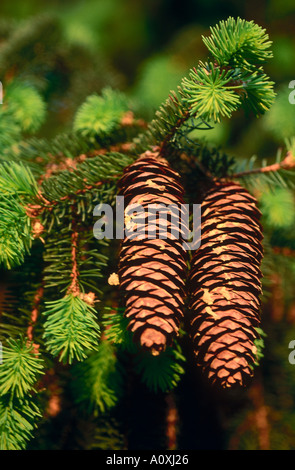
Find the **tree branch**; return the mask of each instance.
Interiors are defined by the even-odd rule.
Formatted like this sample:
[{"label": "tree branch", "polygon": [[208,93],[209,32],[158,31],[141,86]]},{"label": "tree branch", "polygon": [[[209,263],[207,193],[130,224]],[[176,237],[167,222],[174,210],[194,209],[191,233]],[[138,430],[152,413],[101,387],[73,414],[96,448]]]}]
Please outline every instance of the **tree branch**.
[{"label": "tree branch", "polygon": [[[38,318],[40,303],[42,299],[44,291],[44,290],[43,286],[40,286],[37,290],[34,297],[33,306],[32,313],[31,311],[30,323],[27,329],[27,336],[29,341],[33,342],[33,330]],[[35,343],[34,344],[34,350],[35,354],[38,354],[39,345]]]},{"label": "tree branch", "polygon": [[72,280],[71,284],[68,289],[68,293],[72,293],[74,295],[78,295],[80,294],[80,290],[78,280],[79,273],[78,268],[77,258],[78,246],[78,232],[75,228],[75,220],[73,220],[72,225],[73,231],[71,236],[72,248],[71,254],[72,268],[71,276]]},{"label": "tree branch", "polygon": [[245,171],[233,174],[231,178],[238,178],[249,175],[254,174],[273,172],[283,169],[289,170],[295,168],[295,158],[291,152],[289,151],[284,159],[280,162],[263,167]]}]

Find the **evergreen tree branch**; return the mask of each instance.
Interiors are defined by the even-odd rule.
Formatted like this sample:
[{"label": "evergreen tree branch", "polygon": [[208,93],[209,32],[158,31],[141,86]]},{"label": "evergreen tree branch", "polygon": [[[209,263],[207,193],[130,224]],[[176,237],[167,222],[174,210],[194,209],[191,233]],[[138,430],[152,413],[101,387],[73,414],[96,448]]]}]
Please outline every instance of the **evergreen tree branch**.
[{"label": "evergreen tree branch", "polygon": [[178,94],[171,92],[169,97],[162,105],[156,113],[146,132],[134,140],[136,150],[140,153],[159,144],[161,156],[166,156],[168,147],[172,145],[177,139],[177,134],[181,133],[182,128],[190,118],[198,118],[208,122],[219,122],[222,116],[231,117],[232,113],[240,107],[254,112],[256,116],[264,113],[271,105],[275,96],[273,89],[274,84],[264,73],[261,64],[272,57],[272,52],[268,50],[271,44],[264,30],[252,22],[248,22],[244,20],[230,18],[226,23],[222,22],[211,30],[212,36],[203,40],[214,58],[205,63],[200,61],[198,67],[192,68],[188,77],[184,77],[181,84],[178,88]]},{"label": "evergreen tree branch", "polygon": [[51,212],[57,206],[65,202],[71,203],[73,201],[77,201],[77,197],[83,196],[87,194],[92,194],[97,189],[107,189],[109,184],[115,183],[122,175],[123,169],[132,161],[130,157],[119,153],[109,153],[99,155],[83,162],[78,168],[73,171],[64,170],[59,173],[44,180],[38,193],[38,200],[34,203],[27,204],[27,210],[31,217],[38,217],[45,211]]},{"label": "evergreen tree branch", "polygon": [[122,368],[119,364],[114,346],[106,340],[102,340],[98,351],[90,355],[83,363],[79,363],[74,366],[73,373],[75,380],[72,386],[76,402],[84,406],[88,410],[97,414],[98,412],[103,413],[117,405],[123,393],[123,388],[124,380]]},{"label": "evergreen tree branch", "polygon": [[68,293],[72,293],[74,295],[79,295],[80,291],[79,286],[78,276],[79,276],[77,260],[78,240],[78,233],[75,229],[75,220],[73,220],[72,223],[72,231],[71,238],[72,248],[71,255],[72,267],[71,276],[72,280],[71,284],[68,289]]},{"label": "evergreen tree branch", "polygon": [[54,301],[50,301],[46,303],[47,308],[43,313],[47,318],[44,325],[44,338],[47,349],[54,357],[58,357],[59,361],[70,364],[75,360],[81,361],[85,359],[90,351],[97,350],[99,346],[100,328],[96,319],[96,312],[93,306],[86,302],[82,296],[73,295],[73,293],[68,293],[61,299]]},{"label": "evergreen tree branch", "polygon": [[278,162],[258,168],[255,168],[239,172],[232,175],[233,178],[239,178],[250,175],[257,174],[272,172],[276,172],[282,169],[289,170],[293,170],[295,167],[295,158],[290,151],[288,152],[287,152],[286,156],[282,161]]},{"label": "evergreen tree branch", "polygon": [[1,450],[20,450],[25,448],[27,442],[32,436],[32,432],[36,426],[37,420],[41,415],[39,408],[36,404],[32,392],[35,392],[34,387],[38,377],[43,371],[43,362],[38,355],[36,356],[34,352],[33,344],[28,342],[23,338],[16,340],[11,339],[7,341],[3,348],[3,362],[0,368],[0,446]]},{"label": "evergreen tree branch", "polygon": [[252,21],[248,21],[238,18],[229,17],[226,21],[221,21],[214,27],[210,27],[211,36],[207,37],[202,37],[204,43],[213,57],[220,65],[227,66],[235,66],[242,67],[251,71],[257,67],[257,64],[261,64],[273,57],[270,47],[272,44],[266,31]]},{"label": "evergreen tree branch", "polygon": [[[30,254],[35,239],[39,237],[43,244],[36,242],[33,248],[40,246],[38,282],[33,283],[30,302],[10,313],[11,331],[15,334],[19,329],[27,333],[23,342],[9,340],[0,370],[0,446],[4,449],[25,448],[41,412],[35,402],[35,382],[43,367],[38,351],[38,342],[50,354],[61,362],[74,365],[69,373],[73,375],[75,403],[85,404],[92,413],[104,413],[115,406],[122,397],[124,381],[120,359],[131,360],[131,367],[152,392],[166,392],[175,388],[183,375],[185,358],[178,343],[173,343],[162,355],[154,357],[143,352],[134,344],[121,308],[104,315],[99,325],[96,295],[102,296],[106,289],[100,281],[113,254],[107,241],[93,241],[93,209],[96,203],[106,202],[113,204],[118,189],[117,184],[127,166],[148,149],[156,150],[161,158],[178,159],[177,165],[186,169],[186,197],[193,202],[212,181],[235,179],[265,181],[284,184],[295,167],[294,151],[290,147],[284,160],[258,168],[238,169],[232,158],[196,140],[192,145],[188,134],[193,130],[208,128],[241,108],[258,116],[268,110],[274,99],[273,84],[264,72],[262,65],[272,57],[269,40],[264,30],[252,22],[230,18],[211,29],[211,36],[203,40],[211,55],[207,61],[198,63],[182,81],[176,92],[171,92],[149,125],[135,117],[123,94],[106,88],[100,96],[92,95],[79,108],[74,119],[73,132],[51,140],[33,139],[19,142],[22,131],[34,132],[44,119],[44,104],[34,92],[26,96],[23,90],[11,87],[11,105],[0,113],[0,126],[3,131],[0,141],[1,152],[0,199],[0,260],[9,270],[24,261],[26,255]],[[264,332],[256,327],[259,338],[254,343],[256,364],[262,356]],[[136,277],[145,275],[137,266],[129,275]],[[18,314],[23,310],[27,315],[22,325]],[[31,39],[27,28],[19,38]],[[212,260],[209,243],[206,258],[208,264]],[[9,64],[8,49],[4,47],[4,58]],[[249,240],[249,250],[256,240],[254,234]],[[30,99],[36,104],[34,109],[27,109]],[[175,446],[175,428],[169,433]],[[20,42],[15,39],[15,48],[22,50]],[[255,278],[250,288],[258,291]],[[169,298],[173,302],[178,294],[174,291]],[[173,402],[170,418],[175,418]],[[236,219],[243,215],[243,205]],[[146,257],[151,256],[147,248]]]},{"label": "evergreen tree branch", "polygon": [[154,356],[145,351],[139,352],[134,358],[134,363],[135,371],[140,375],[141,379],[152,391],[157,392],[159,391],[166,392],[175,388],[178,384],[185,371],[183,365],[185,361],[185,357],[183,355],[179,344],[174,344],[173,347],[168,348],[161,354],[157,356]]},{"label": "evergreen tree branch", "polygon": [[20,399],[16,399],[12,402],[5,396],[0,396],[0,450],[25,450],[28,442],[33,438],[33,432],[37,425],[37,420],[40,420],[42,416],[40,410],[36,404],[27,398]]}]

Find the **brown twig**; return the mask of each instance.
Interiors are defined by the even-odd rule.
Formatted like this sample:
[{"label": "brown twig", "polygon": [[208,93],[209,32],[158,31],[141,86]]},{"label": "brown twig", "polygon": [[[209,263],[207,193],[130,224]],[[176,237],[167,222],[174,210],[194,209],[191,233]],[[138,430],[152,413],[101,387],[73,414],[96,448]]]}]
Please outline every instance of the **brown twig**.
[{"label": "brown twig", "polygon": [[170,131],[165,137],[161,143],[159,147],[159,151],[161,156],[164,156],[170,141],[173,136],[176,132],[185,122],[190,116],[190,111],[188,108],[183,114],[177,121]]},{"label": "brown twig", "polygon": [[[26,207],[26,212],[29,217],[33,219],[38,217],[46,210],[52,211],[54,207],[58,205],[58,204],[67,200],[70,201],[73,197],[77,195],[86,193],[86,192],[99,187],[104,184],[111,183],[112,179],[108,180],[101,180],[91,185],[87,185],[82,189],[80,189],[69,195],[64,196],[57,200],[51,201],[47,201],[44,197],[40,198],[40,204],[28,204]],[[116,175],[113,175],[113,178],[118,178],[122,175],[120,174]]]},{"label": "brown twig", "polygon": [[87,153],[81,154],[73,158],[65,158],[58,163],[54,160],[46,165],[44,174],[41,175],[38,181],[38,184],[41,185],[43,181],[60,172],[66,170],[71,172],[77,169],[77,166],[82,163],[89,159],[93,158],[100,155],[104,155],[111,152],[119,152],[126,153],[131,149],[133,144],[130,142],[124,142],[117,144],[111,145],[107,148],[102,148],[95,150],[93,150]]},{"label": "brown twig", "polygon": [[[42,299],[44,291],[44,290],[43,286],[40,286],[37,290],[35,295],[34,297],[33,308],[31,312],[30,321],[30,323],[27,329],[27,337],[30,342],[33,342],[33,330],[38,318],[40,303]],[[35,354],[38,354],[39,345],[35,343],[33,343],[34,349]]]},{"label": "brown twig", "polygon": [[279,170],[284,169],[289,170],[295,168],[295,158],[291,152],[289,151],[284,159],[280,162],[269,165],[264,167],[256,168],[251,170],[247,170],[242,172],[236,173],[232,175],[232,178],[239,178],[245,176],[247,176],[253,174],[258,174],[271,172],[275,172]]},{"label": "brown twig", "polygon": [[284,292],[282,284],[282,279],[279,274],[274,272],[271,276],[271,287],[272,299],[270,307],[270,313],[272,321],[277,323],[281,321],[283,317],[285,310],[285,305]]},{"label": "brown twig", "polygon": [[142,128],[145,129],[149,126],[148,125],[143,119],[139,119],[135,118],[134,113],[131,111],[127,111],[122,117],[121,121],[121,125],[125,127],[132,126],[137,126]]},{"label": "brown twig", "polygon": [[78,232],[75,228],[75,223],[74,219],[72,223],[73,231],[71,236],[72,248],[71,254],[72,268],[71,275],[72,281],[68,289],[68,293],[72,293],[73,295],[77,296],[80,294],[80,290],[78,280],[79,273],[78,268],[77,258],[78,246]]},{"label": "brown twig", "polygon": [[177,438],[178,428],[177,430],[179,418],[177,409],[174,397],[172,393],[166,396],[167,408],[166,426],[167,448],[170,450],[175,450],[177,447]]},{"label": "brown twig", "polygon": [[283,247],[276,246],[272,247],[272,248],[275,255],[280,255],[293,258],[294,256],[295,258],[295,250],[288,247]]},{"label": "brown twig", "polygon": [[263,386],[261,380],[257,381],[251,389],[250,394],[255,410],[254,413],[255,418],[256,426],[258,433],[259,446],[260,450],[270,450],[270,426],[268,416],[268,409],[265,404],[264,397],[264,391]]},{"label": "brown twig", "polygon": [[212,181],[216,180],[216,177],[213,175],[211,173],[195,156],[189,156],[185,153],[183,153],[180,155],[180,159],[185,162],[193,169],[197,167],[198,167],[201,172],[210,180]]},{"label": "brown twig", "polygon": [[270,450],[270,409],[265,405],[264,396],[264,391],[260,377],[257,382],[253,384],[249,391],[249,396],[253,404],[254,409],[246,414],[245,418],[235,430],[235,431],[229,442],[228,449],[231,450],[238,450],[241,437],[247,432],[251,432],[256,431],[258,436],[258,446],[260,450]]},{"label": "brown twig", "polygon": [[48,399],[47,405],[44,414],[43,418],[53,417],[57,416],[60,412],[62,403],[61,404],[62,394],[62,388],[59,382],[59,378],[55,368],[49,368],[41,378],[38,384],[38,390],[41,392],[45,392]]},{"label": "brown twig", "polygon": [[229,441],[228,448],[228,450],[237,450],[239,449],[239,445],[242,437],[246,432],[253,428],[254,422],[254,417],[253,413],[250,413],[246,415],[246,416],[235,430],[232,436]]}]

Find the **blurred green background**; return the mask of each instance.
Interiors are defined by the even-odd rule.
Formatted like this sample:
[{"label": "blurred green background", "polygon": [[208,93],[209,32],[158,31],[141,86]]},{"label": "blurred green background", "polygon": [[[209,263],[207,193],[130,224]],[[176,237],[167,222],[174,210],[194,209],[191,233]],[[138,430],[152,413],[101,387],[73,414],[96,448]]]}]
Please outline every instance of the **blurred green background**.
[{"label": "blurred green background", "polygon": [[[293,0],[232,1],[204,0],[140,0],[26,0],[2,1],[0,7],[0,79],[5,86],[13,80],[20,80],[34,86],[39,90],[47,105],[47,116],[36,136],[51,137],[72,127],[73,117],[79,105],[93,92],[99,92],[108,85],[126,92],[139,116],[151,119],[156,109],[192,67],[207,55],[201,36],[209,34],[209,27],[230,16],[253,20],[266,29],[273,43],[274,58],[265,66],[265,71],[276,84],[277,97],[271,110],[259,120],[237,112],[230,121],[225,119],[211,130],[198,133],[234,156],[249,158],[254,154],[260,158],[274,158],[286,139],[295,135],[295,106],[289,103],[289,82],[295,79],[295,6]],[[288,363],[288,345],[290,340],[295,339],[294,254],[278,252],[277,265],[270,267],[272,283],[268,290],[264,305],[263,326],[267,334],[265,355],[260,372],[262,379],[248,392],[216,397],[205,389],[198,389],[192,375],[186,377],[178,392],[178,410],[182,419],[182,428],[178,443],[179,448],[203,449],[210,448],[251,449],[295,449],[295,366]],[[295,250],[294,193],[284,192],[261,197],[265,218],[274,244],[280,249]],[[62,423],[62,416],[45,444],[41,433],[31,447],[73,448],[80,447],[70,439],[65,443],[58,430]],[[129,437],[132,448],[141,448],[144,438],[134,434]],[[109,442],[114,446],[116,435]],[[282,200],[287,211],[282,211]],[[99,447],[108,446],[107,441]],[[139,386],[138,393],[143,393]]]},{"label": "blurred green background", "polygon": [[49,107],[48,119],[40,131],[43,135],[50,136],[70,126],[73,113],[87,95],[108,85],[123,89],[133,101],[140,114],[150,119],[161,102],[167,97],[169,90],[176,88],[181,79],[199,60],[206,57],[206,49],[200,36],[209,34],[209,27],[230,16],[253,20],[267,29],[273,44],[274,58],[265,68],[268,75],[276,82],[277,100],[269,114],[258,121],[238,113],[231,123],[226,119],[206,135],[212,142],[230,149],[237,155],[250,156],[254,153],[264,157],[273,154],[284,138],[292,135],[295,110],[288,102],[288,85],[295,75],[295,34],[294,30],[295,8],[292,0],[249,1],[185,0],[180,4],[173,0],[104,0],[24,1],[18,0],[11,2],[3,0],[0,7],[0,75],[2,79],[18,76],[35,82],[43,92]]}]

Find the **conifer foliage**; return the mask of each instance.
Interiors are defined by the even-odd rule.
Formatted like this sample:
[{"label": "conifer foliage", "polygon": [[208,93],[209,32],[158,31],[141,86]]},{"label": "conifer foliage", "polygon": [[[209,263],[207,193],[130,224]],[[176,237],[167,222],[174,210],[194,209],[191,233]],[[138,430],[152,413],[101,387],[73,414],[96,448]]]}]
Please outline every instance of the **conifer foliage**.
[{"label": "conifer foliage", "polygon": [[[249,188],[257,188],[259,181],[276,188],[294,184],[294,140],[286,144],[286,156],[279,156],[276,163],[266,164],[261,168],[239,164],[234,158],[187,136],[191,131],[233,116],[241,108],[258,116],[266,112],[274,100],[273,84],[263,70],[264,63],[272,57],[267,32],[251,21],[230,18],[219,23],[204,40],[210,55],[207,61],[197,63],[161,106],[150,123],[145,123],[124,94],[107,86],[100,95],[93,94],[77,109],[70,132],[45,140],[32,135],[45,120],[45,105],[37,92],[24,93],[19,84],[9,87],[9,104],[0,114],[0,127],[6,130],[0,143],[0,264],[6,278],[0,315],[3,362],[0,366],[0,449],[24,449],[41,421],[61,412],[59,377],[63,383],[73,378],[71,389],[76,404],[100,416],[116,407],[130,390],[126,385],[129,377],[140,379],[150,391],[166,393],[176,387],[185,371],[184,345],[190,345],[207,380],[225,388],[246,384],[262,354],[260,315],[262,240],[262,227],[256,201]],[[115,208],[117,195],[124,196],[124,240],[96,239],[93,228],[96,207],[103,203]],[[185,243],[192,229],[186,208],[202,201],[201,246],[190,253]],[[159,205],[169,207],[170,213],[152,212]],[[34,113],[26,114],[30,106],[26,99],[35,102]]]}]

